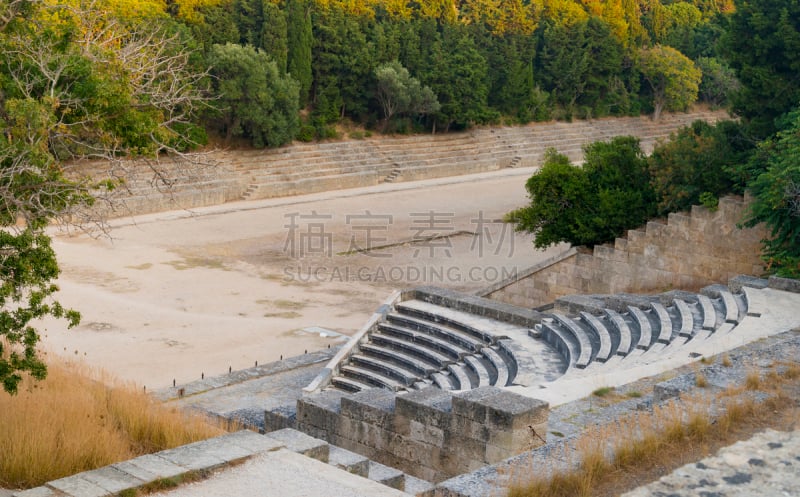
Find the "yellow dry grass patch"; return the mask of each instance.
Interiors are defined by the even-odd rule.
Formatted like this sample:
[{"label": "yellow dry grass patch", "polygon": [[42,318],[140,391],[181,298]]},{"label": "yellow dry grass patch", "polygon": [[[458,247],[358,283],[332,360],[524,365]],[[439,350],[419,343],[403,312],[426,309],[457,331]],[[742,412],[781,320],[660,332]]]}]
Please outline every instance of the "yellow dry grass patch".
[{"label": "yellow dry grass patch", "polygon": [[224,434],[224,428],[210,424],[205,418],[188,415],[176,409],[161,405],[132,384],[124,384],[85,367],[55,360],[49,362],[47,379],[38,383],[26,378],[15,397],[0,391],[0,488],[30,488],[48,481],[149,453]]}]

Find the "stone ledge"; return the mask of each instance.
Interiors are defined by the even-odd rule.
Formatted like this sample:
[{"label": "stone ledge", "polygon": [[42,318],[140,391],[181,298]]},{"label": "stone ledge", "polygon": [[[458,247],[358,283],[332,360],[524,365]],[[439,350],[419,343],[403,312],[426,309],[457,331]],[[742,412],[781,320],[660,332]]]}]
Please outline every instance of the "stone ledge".
[{"label": "stone ledge", "polygon": [[140,457],[52,481],[42,486],[12,493],[12,497],[106,497],[118,494],[123,491],[134,490],[163,479],[179,478],[195,472],[205,472],[252,456],[259,453],[271,451],[283,447],[280,442],[248,430],[242,430],[237,432]]}]

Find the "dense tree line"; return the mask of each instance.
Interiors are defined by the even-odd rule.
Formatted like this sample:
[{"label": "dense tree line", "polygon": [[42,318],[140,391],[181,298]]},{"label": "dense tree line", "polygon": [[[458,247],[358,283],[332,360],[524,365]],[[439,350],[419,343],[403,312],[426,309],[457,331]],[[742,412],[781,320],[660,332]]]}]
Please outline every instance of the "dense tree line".
[{"label": "dense tree line", "polygon": [[[726,16],[721,34],[714,35],[722,62],[699,50],[698,65],[705,71],[700,89],[716,102],[715,94],[729,98],[738,121],[726,121],[713,125],[698,121],[674,134],[669,141],[659,144],[649,158],[643,158],[637,142],[622,138],[586,147],[583,167],[571,165],[566,157],[550,152],[541,170],[526,182],[531,204],[509,214],[519,229],[536,233],[535,246],[542,247],[564,241],[579,245],[592,245],[610,242],[654,214],[663,215],[701,203],[713,209],[721,195],[749,190],[755,198],[743,224],[750,227],[764,222],[769,232],[762,255],[770,272],[800,278],[800,79],[800,4],[777,0],[753,0],[737,4],[737,10]],[[664,78],[674,77],[682,81],[692,69],[672,73],[684,56],[668,46],[639,49],[641,53],[651,54],[660,51],[676,60],[668,71],[649,67],[665,63],[666,59],[640,62],[641,72],[651,88],[656,107],[679,95],[686,82],[668,91]],[[693,37],[706,38],[709,26],[699,30],[677,30],[671,35],[656,28],[649,30],[663,41],[675,36],[674,44],[690,52]],[[666,22],[660,16],[671,10],[688,20],[682,26],[696,26],[703,16],[686,5],[675,3],[663,8],[663,12],[650,11],[654,27]],[[605,159],[611,157],[610,170]]]},{"label": "dense tree line", "polygon": [[[324,138],[336,135],[333,126],[344,118],[362,126],[393,132],[459,130],[475,124],[628,115],[684,109],[702,96],[714,105],[725,105],[728,93],[737,83],[717,47],[726,15],[734,8],[729,2],[696,0],[662,3],[658,0],[548,0],[532,2],[517,0],[427,0],[423,2],[350,0],[175,0],[167,6],[172,19],[186,26],[201,49],[206,64],[214,65],[214,45],[238,44],[264,54],[276,64],[280,77],[290,77],[299,84],[298,105],[302,118],[293,136],[303,139]],[[410,108],[399,113],[385,103],[405,100],[403,85],[387,85],[386,67],[429,90],[435,98],[421,113]],[[231,128],[227,122],[215,120],[212,129],[226,136],[242,135],[258,146],[279,144],[286,141],[255,136],[245,127]],[[286,106],[282,114],[298,113],[298,108]],[[252,99],[239,107],[258,108]]]}]

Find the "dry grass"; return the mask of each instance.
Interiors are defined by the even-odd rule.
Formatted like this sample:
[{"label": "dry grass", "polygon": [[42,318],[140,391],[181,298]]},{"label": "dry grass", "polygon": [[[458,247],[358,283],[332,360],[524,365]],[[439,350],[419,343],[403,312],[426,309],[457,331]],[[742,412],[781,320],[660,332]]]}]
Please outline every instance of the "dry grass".
[{"label": "dry grass", "polygon": [[[557,472],[549,477],[535,477],[523,483],[515,483],[508,491],[508,497],[580,497],[618,495],[628,489],[656,479],[662,474],[689,462],[702,458],[718,448],[776,423],[777,418],[792,425],[798,421],[798,413],[793,401],[799,387],[790,381],[800,376],[800,367],[783,366],[792,373],[782,375],[780,381],[762,382],[756,371],[754,376],[762,390],[769,388],[770,399],[763,403],[757,403],[747,392],[754,384],[753,373],[749,373],[742,386],[728,389],[713,396],[698,396],[656,407],[652,412],[634,412],[611,426],[589,428],[577,442],[573,453],[563,459],[581,461],[574,470]],[[710,414],[712,402],[716,405],[724,405],[724,410],[714,417]],[[518,475],[510,481],[520,482]]]},{"label": "dry grass", "polygon": [[41,382],[25,381],[15,397],[0,391],[0,488],[29,488],[54,479],[141,455],[212,437],[225,432],[221,427],[211,425],[205,419],[162,406],[134,386],[114,381],[80,366],[50,361],[48,378]]}]

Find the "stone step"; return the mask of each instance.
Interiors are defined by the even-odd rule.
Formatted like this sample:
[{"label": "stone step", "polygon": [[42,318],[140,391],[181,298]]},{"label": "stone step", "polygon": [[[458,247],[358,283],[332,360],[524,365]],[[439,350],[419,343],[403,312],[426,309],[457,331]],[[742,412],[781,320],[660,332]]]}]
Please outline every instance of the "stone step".
[{"label": "stone step", "polygon": [[407,328],[427,333],[441,338],[449,342],[454,343],[463,348],[470,351],[475,352],[481,349],[486,343],[462,332],[429,320],[393,313],[389,313],[386,317],[388,322],[398,324]]},{"label": "stone step", "polygon": [[629,312],[639,331],[639,337],[636,346],[637,349],[648,350],[652,343],[652,326],[648,317],[642,310],[634,306],[627,306]]},{"label": "stone step", "polygon": [[370,343],[364,343],[359,346],[364,355],[372,356],[401,366],[415,372],[417,375],[425,377],[438,370],[438,368],[425,361],[416,358],[387,347],[384,347]]},{"label": "stone step", "polygon": [[702,329],[707,330],[712,330],[716,328],[717,318],[716,312],[713,304],[710,298],[706,295],[698,294],[697,296],[699,305],[700,305],[703,317]]},{"label": "stone step", "polygon": [[366,457],[361,455],[336,446],[329,446],[328,464],[343,470],[367,478],[369,473],[370,460]]},{"label": "stone step", "polygon": [[497,374],[491,374],[483,360],[474,356],[465,356],[464,359],[466,365],[472,370],[478,381],[477,387],[493,385],[492,378],[497,378]]},{"label": "stone step", "polygon": [[632,338],[630,329],[627,322],[625,320],[618,312],[610,309],[604,309],[604,311],[613,325],[619,338],[619,344],[616,350],[616,355],[626,356],[630,353],[632,344]]},{"label": "stone step", "polygon": [[612,355],[612,339],[606,326],[595,316],[585,311],[581,311],[580,314],[581,318],[585,321],[594,332],[599,340],[600,344],[594,359],[600,362],[606,362]]},{"label": "stone step", "polygon": [[494,384],[501,387],[509,385],[510,377],[510,372],[507,364],[496,350],[491,347],[486,347],[481,350],[481,352],[484,356],[495,368],[497,375]]},{"label": "stone step", "polygon": [[494,339],[492,334],[464,322],[451,315],[453,310],[445,307],[433,306],[435,305],[416,301],[407,301],[396,304],[395,308],[399,312],[444,325],[455,331],[462,332],[477,340],[486,344],[492,344]]},{"label": "stone step", "polygon": [[467,390],[478,386],[472,381],[465,365],[461,363],[454,363],[446,367],[458,384],[454,385],[456,390]]},{"label": "stone step", "polygon": [[405,483],[405,474],[401,471],[370,460],[369,463],[368,478],[391,488],[399,490],[403,490]]},{"label": "stone step", "polygon": [[340,374],[377,387],[386,388],[393,391],[397,391],[401,390],[407,386],[402,382],[373,370],[360,367],[349,364],[340,368]]},{"label": "stone step", "polygon": [[404,339],[381,333],[371,333],[370,338],[371,342],[377,345],[408,353],[411,357],[426,361],[436,365],[440,369],[456,361],[456,359],[443,354],[437,351],[416,343],[410,342]]},{"label": "stone step", "polygon": [[691,310],[688,304],[684,301],[680,299],[675,299],[674,304],[680,316],[680,327],[678,331],[678,335],[684,337],[690,337],[694,336],[694,318]]},{"label": "stone step", "polygon": [[573,338],[576,345],[576,351],[578,356],[575,360],[574,365],[579,368],[585,368],[591,362],[594,348],[586,331],[572,319],[560,313],[553,313],[552,315],[557,323]]},{"label": "stone step", "polygon": [[672,321],[666,308],[661,304],[657,302],[651,302],[650,306],[654,313],[658,324],[658,331],[657,342],[667,344],[671,343],[673,328]]},{"label": "stone step", "polygon": [[541,322],[538,328],[542,338],[556,349],[562,356],[569,367],[575,366],[581,368],[585,368],[588,363],[589,356],[584,357],[580,367],[576,365],[581,352],[573,338],[567,338],[567,332],[563,330],[551,320]]},{"label": "stone step", "polygon": [[358,380],[338,375],[331,379],[332,385],[336,388],[348,392],[355,393],[373,388],[374,386]]},{"label": "stone step", "polygon": [[452,390],[457,386],[454,385],[450,375],[448,375],[438,372],[431,375],[431,379],[436,386],[442,390]]},{"label": "stone step", "polygon": [[395,324],[391,324],[386,322],[381,322],[377,326],[382,333],[391,335],[397,338],[418,344],[434,350],[454,359],[459,359],[465,355],[472,353],[473,351],[465,347],[431,335],[430,334]]},{"label": "stone step", "polygon": [[387,361],[361,354],[355,354],[350,357],[350,363],[361,368],[371,370],[394,379],[408,387],[422,378],[413,371],[408,370],[400,366]]}]

